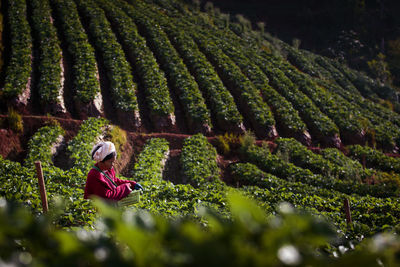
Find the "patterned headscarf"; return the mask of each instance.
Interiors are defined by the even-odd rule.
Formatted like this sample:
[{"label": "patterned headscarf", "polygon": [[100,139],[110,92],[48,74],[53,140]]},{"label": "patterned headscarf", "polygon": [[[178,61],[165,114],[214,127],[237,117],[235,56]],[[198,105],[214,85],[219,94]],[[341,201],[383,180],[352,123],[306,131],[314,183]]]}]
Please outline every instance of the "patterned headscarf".
[{"label": "patterned headscarf", "polygon": [[114,152],[116,156],[116,150],[114,144],[111,142],[107,141],[105,142],[101,142],[96,144],[93,148],[91,152],[92,158],[94,160],[97,162],[100,162],[106,157],[110,154]]}]

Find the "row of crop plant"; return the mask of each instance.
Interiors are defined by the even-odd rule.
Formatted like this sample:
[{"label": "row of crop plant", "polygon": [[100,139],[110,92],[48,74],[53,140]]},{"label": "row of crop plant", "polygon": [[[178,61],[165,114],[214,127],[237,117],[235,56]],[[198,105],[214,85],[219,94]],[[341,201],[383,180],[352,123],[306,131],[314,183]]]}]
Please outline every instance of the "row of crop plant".
[{"label": "row of crop plant", "polygon": [[242,133],[244,130],[243,119],[237,108],[233,98],[229,91],[224,85],[213,67],[206,58],[200,51],[193,39],[187,33],[182,31],[176,26],[171,24],[169,18],[162,16],[157,16],[157,20],[158,20],[169,37],[172,43],[178,51],[198,83],[200,88],[204,95],[207,103],[210,108],[218,126],[225,131],[231,132]]},{"label": "row of crop plant", "polygon": [[31,93],[30,90],[32,65],[31,67],[32,59],[32,40],[30,27],[27,18],[27,8],[25,0],[10,0],[8,3],[8,15],[7,17],[10,30],[9,30],[11,53],[9,62],[7,66],[5,66],[5,80],[4,87],[1,92],[1,94],[3,101],[8,100],[12,100],[18,106],[26,106]]},{"label": "row of crop plant", "polygon": [[[40,212],[40,197],[36,185],[35,172],[33,164],[36,161],[41,161],[50,205],[50,209],[56,208],[58,198],[64,199],[65,203],[64,209],[56,222],[62,226],[85,225],[91,225],[95,214],[90,202],[83,199],[83,190],[87,172],[92,168],[94,162],[91,158],[90,151],[93,145],[99,140],[103,140],[105,134],[108,129],[106,119],[90,118],[83,122],[77,134],[66,145],[66,153],[73,161],[72,168],[65,170],[55,167],[52,161],[58,145],[62,143],[64,131],[57,123],[42,127],[33,135],[28,144],[28,154],[24,165],[0,158],[0,168],[2,187],[0,191],[0,195],[8,200],[20,202],[29,207],[35,212]],[[224,207],[224,194],[221,190],[223,184],[219,182],[220,187],[215,187],[219,179],[219,171],[216,160],[216,151],[203,135],[195,135],[185,140],[181,160],[183,172],[188,182],[202,188],[211,185],[208,192],[200,189],[196,189],[191,185],[177,185],[176,190],[172,184],[162,180],[164,164],[168,157],[168,143],[165,139],[153,138],[147,141],[132,169],[133,173],[131,178],[144,184],[145,188],[142,205],[149,210],[164,210],[162,206],[154,205],[165,201],[166,193],[170,190],[171,203],[163,204],[169,207],[172,205],[179,210],[181,215],[190,214],[198,205],[200,200],[211,205],[216,205],[220,208]],[[177,198],[185,202],[176,204]],[[157,194],[159,199],[150,199]],[[165,208],[165,214],[172,212]],[[158,188],[155,192],[150,189]]]},{"label": "row of crop plant", "polygon": [[66,51],[72,60],[72,88],[70,88],[74,99],[76,110],[83,119],[89,116],[97,116],[103,114],[103,105],[102,96],[100,90],[99,75],[95,55],[95,51],[89,42],[88,37],[81,22],[76,5],[73,0],[50,0],[56,16],[56,23],[60,30],[66,46]]},{"label": "row of crop plant", "polygon": [[109,88],[113,106],[116,110],[118,120],[127,128],[134,129],[140,126],[140,119],[136,94],[137,86],[133,80],[131,66],[127,61],[124,52],[115,35],[112,31],[111,26],[106,17],[102,9],[96,6],[95,2],[89,1],[83,1],[77,0],[76,3],[79,11],[84,19],[87,20],[89,33],[93,39],[94,46],[101,54],[107,74],[109,82]]},{"label": "row of crop plant", "polygon": [[[0,163],[0,167],[2,187],[0,194],[8,200],[19,202],[31,208],[33,212],[40,213],[40,195],[36,185],[37,181],[35,169],[33,165],[34,161],[41,161],[43,170],[50,209],[56,208],[57,204],[57,199],[63,199],[65,203],[63,211],[57,219],[57,223],[62,226],[81,225],[85,224],[90,225],[95,215],[94,211],[89,202],[83,199],[83,186],[85,181],[86,173],[93,163],[88,152],[88,146],[91,147],[102,134],[103,128],[98,126],[104,125],[105,121],[101,119],[92,119],[84,121],[78,134],[68,144],[67,150],[72,150],[70,157],[82,156],[79,159],[80,164],[75,164],[73,168],[65,171],[54,166],[52,159],[57,152],[57,147],[63,143],[63,138],[64,131],[57,123],[42,127],[33,135],[28,143],[28,153],[23,166],[16,162],[12,162],[1,158]],[[85,150],[86,154],[82,151]]]},{"label": "row of crop plant", "polygon": [[[391,116],[390,112],[383,109],[376,105],[362,100],[356,95],[358,105],[354,105],[350,100],[349,92],[342,98],[344,90],[340,90],[342,94],[336,94],[332,89],[338,90],[338,86],[345,86],[356,93],[357,89],[348,81],[344,80],[337,85],[321,79],[315,83],[311,77],[306,76],[277,58],[262,52],[260,58],[254,55],[248,56],[241,56],[237,50],[243,49],[248,50],[246,46],[235,42],[235,38],[228,37],[221,41],[221,37],[230,35],[221,32],[211,26],[205,30],[203,24],[199,27],[185,27],[184,25],[193,25],[196,19],[180,18],[174,18],[174,26],[184,32],[196,32],[197,36],[201,32],[203,36],[199,37],[217,42],[217,46],[223,49],[257,87],[271,89],[267,82],[268,78],[257,70],[270,61],[269,73],[274,87],[286,89],[284,85],[288,85],[291,90],[280,91],[286,97],[296,100],[297,104],[301,103],[301,97],[303,93],[303,100],[308,99],[309,108],[305,109],[298,105],[306,122],[310,125],[314,136],[317,128],[329,127],[329,119],[331,119],[331,130],[336,128],[336,132],[333,136],[323,132],[316,135],[325,144],[340,146],[339,132],[347,143],[363,143],[367,140],[374,143],[377,139],[379,145],[384,148],[395,147],[395,140],[398,135],[396,127],[388,123],[382,123],[376,115],[366,110],[365,106],[372,107],[382,115],[392,120],[396,116]],[[312,64],[308,64],[308,69],[317,70],[315,73],[328,73],[316,68]],[[160,12],[153,11],[155,17],[161,18],[165,16]],[[281,69],[271,73],[272,66],[279,66]],[[256,58],[260,66],[251,65],[251,63]],[[341,74],[336,71],[331,74],[338,78]],[[314,120],[306,119],[311,113]],[[299,89],[293,97],[292,90]],[[276,113],[273,103],[268,103],[273,109]],[[162,3],[161,6],[168,8],[168,4]],[[151,5],[147,5],[147,9],[151,9]],[[285,73],[279,73],[282,68]],[[320,116],[323,111],[326,115]],[[171,28],[167,24],[166,29]],[[281,119],[277,121],[289,121]],[[268,95],[275,91],[271,90]],[[189,42],[190,37],[185,40]],[[334,124],[339,125],[337,129]],[[300,87],[296,85],[300,82]],[[234,48],[231,43],[235,44]],[[307,60],[302,58],[304,62]]]},{"label": "row of crop plant", "polygon": [[[332,164],[323,161],[321,156],[311,154],[304,151],[305,147],[293,139],[278,139],[278,149],[283,151],[279,157],[270,153],[268,148],[259,147],[252,144],[242,149],[244,163],[232,164],[229,168],[233,178],[241,188],[237,189],[259,201],[260,205],[272,212],[275,206],[284,201],[330,219],[343,231],[348,231],[359,236],[372,234],[395,226],[399,215],[399,197],[391,197],[390,187],[383,188],[378,186],[341,182],[332,176],[324,178],[314,174],[309,170],[296,167],[282,159],[284,152],[295,161],[305,161],[306,167],[318,172],[324,168],[337,168],[340,177],[342,169],[337,167],[352,159],[330,153],[321,152],[324,158],[336,159]],[[66,207],[57,222],[62,226],[83,225],[90,225],[95,215],[90,203],[82,199],[83,193],[83,185],[87,172],[93,164],[89,154],[91,146],[98,140],[102,138],[107,124],[106,120],[90,118],[83,123],[79,132],[68,144],[69,156],[75,159],[74,167],[66,172],[51,165],[52,148],[64,131],[57,124],[43,127],[34,135],[28,145],[29,151],[25,166],[1,158],[0,163],[1,181],[4,186],[0,190],[1,196],[23,203],[35,211],[40,210],[40,200],[36,188],[31,184],[35,184],[34,169],[28,164],[39,159],[43,162],[46,184],[53,208],[58,196],[66,200]],[[217,161],[217,154],[214,148],[203,135],[199,134],[185,139],[182,150],[180,163],[182,167],[182,174],[186,177],[188,184],[173,184],[162,179],[162,170],[168,154],[168,141],[156,138],[148,140],[133,167],[133,179],[142,183],[146,188],[138,207],[167,215],[192,215],[201,203],[215,208],[227,215],[225,193],[229,188],[221,181]],[[353,228],[348,230],[344,222],[344,213],[341,209],[344,198],[349,199],[352,204],[352,213],[354,220]],[[283,148],[282,144],[286,144],[287,149]],[[358,166],[353,161],[351,166]],[[301,160],[300,155],[306,155]]]},{"label": "row of crop plant", "polygon": [[[364,75],[356,72],[337,62],[324,57],[312,54],[306,51],[299,51],[282,42],[281,42],[287,52],[293,56],[288,56],[288,60],[302,71],[312,76],[316,73],[320,74],[316,77],[312,78],[317,84],[338,94],[360,111],[362,115],[370,120],[373,125],[381,124],[383,118],[398,126],[398,122],[400,118],[398,114],[376,103],[367,100],[362,96],[366,96],[374,101],[382,101],[377,97],[370,97],[373,94],[372,89],[377,90],[384,90],[382,86],[375,83]],[[390,135],[394,136],[398,135],[394,126],[389,124],[377,128],[376,134],[382,143],[387,143],[383,146],[387,149],[395,145],[393,140],[384,140],[382,128],[386,128],[390,130]],[[392,105],[396,105],[396,101],[391,101]],[[390,90],[390,88],[384,86],[385,90]],[[326,79],[326,77],[331,77],[331,79]],[[300,60],[303,64],[299,64]]]},{"label": "row of crop plant", "polygon": [[399,135],[398,120],[400,118],[398,114],[380,105],[365,99],[359,94],[357,90],[344,75],[337,70],[328,60],[322,57],[317,57],[316,62],[319,62],[321,66],[327,69],[330,76],[331,75],[337,83],[330,83],[321,79],[316,81],[316,83],[330,90],[335,96],[336,102],[340,102],[342,106],[346,106],[353,109],[353,113],[359,113],[361,117],[360,121],[366,132],[366,139],[371,144],[377,143],[379,147],[385,150],[396,150],[398,146],[397,141]]},{"label": "row of crop plant", "polygon": [[50,4],[48,0],[35,0],[29,2],[32,10],[32,16],[33,35],[39,52],[38,75],[38,83],[37,87],[40,103],[44,108],[45,113],[49,112],[53,114],[62,113],[66,112],[63,93],[63,84],[64,76],[62,62],[62,54],[59,40],[58,40],[56,28],[53,24],[53,20],[51,12]]},{"label": "row of crop plant", "polygon": [[277,60],[272,62],[279,66],[284,72],[287,77],[292,80],[293,83],[299,85],[299,89],[311,99],[328,117],[332,119],[339,128],[342,139],[353,137],[354,142],[358,142],[357,137],[361,140],[365,133],[363,133],[363,128],[361,124],[361,117],[353,108],[349,103],[343,100],[337,95],[330,93],[329,91],[319,87],[304,75],[298,72],[288,64],[280,63]]},{"label": "row of crop plant", "polygon": [[117,32],[123,46],[130,61],[133,65],[138,78],[141,83],[145,92],[146,102],[150,112],[149,116],[156,129],[161,129],[175,126],[174,106],[170,94],[166,78],[164,73],[160,69],[152,52],[146,44],[146,40],[139,35],[137,27],[131,18],[122,10],[118,8],[112,3],[108,1],[97,1],[97,4],[103,8],[108,18],[115,27],[114,28]]},{"label": "row of crop plant", "polygon": [[192,132],[197,132],[210,133],[212,125],[210,115],[202,95],[195,80],[192,76],[179,55],[160,26],[151,19],[144,15],[142,11],[123,1],[114,2],[131,17],[139,28],[139,32],[143,34],[156,57],[162,69],[164,70],[170,85],[178,97],[183,108],[188,126]]},{"label": "row of crop plant", "polygon": [[233,96],[234,96],[242,113],[250,122],[252,128],[259,137],[264,138],[273,138],[277,136],[277,133],[275,127],[275,121],[268,106],[257,92],[253,84],[247,79],[236,65],[227,57],[223,53],[214,43],[207,42],[197,34],[194,38],[202,52],[205,54],[208,59],[216,68],[222,80],[231,91]]},{"label": "row of crop plant", "polygon": [[[302,168],[308,169],[315,173],[328,177],[345,181],[350,181],[352,180],[361,183],[370,183],[379,184],[388,188],[388,191],[396,192],[400,185],[400,175],[387,172],[399,171],[395,169],[381,169],[378,165],[373,169],[366,169],[358,162],[351,159],[338,150],[330,148],[321,150],[321,155],[314,153],[293,139],[286,139],[282,138],[276,140],[277,148],[276,154],[278,154],[286,160]],[[363,148],[358,145],[354,145],[346,148],[350,151],[355,151],[354,147]],[[385,156],[381,153],[381,157],[385,159],[392,159],[391,163],[396,162],[396,159]],[[378,151],[371,150],[378,155]],[[369,167],[375,167],[369,163]],[[365,151],[366,147],[362,149]]]},{"label": "row of crop plant", "polygon": [[[394,199],[388,198],[381,199],[368,196],[362,197],[355,195],[345,194],[329,189],[311,186],[303,183],[284,180],[261,170],[257,166],[250,163],[236,163],[229,166],[230,170],[235,181],[241,184],[241,189],[246,192],[250,196],[258,200],[265,205],[277,205],[282,202],[291,203],[294,207],[306,210],[316,215],[321,215],[333,222],[336,226],[348,235],[352,235],[352,238],[372,235],[378,231],[393,229],[397,223],[398,219],[398,198]],[[351,229],[348,227],[345,220],[345,213],[343,209],[343,203],[344,199],[348,199],[352,206],[351,213],[353,220]]]},{"label": "row of crop plant", "polygon": [[[311,137],[308,132],[307,127],[300,117],[298,113],[288,101],[269,85],[269,81],[266,75],[261,70],[261,69],[245,56],[241,50],[241,46],[234,43],[230,40],[224,40],[225,35],[215,33],[207,35],[208,31],[202,30],[204,38],[214,41],[237,65],[256,87],[261,93],[265,102],[270,106],[278,126],[279,134],[285,136],[294,136],[305,144],[310,145],[311,143]],[[200,31],[200,29],[196,27],[195,31]]]},{"label": "row of crop plant", "polygon": [[[214,67],[223,83],[230,90],[241,113],[250,120],[250,125],[257,135],[264,138],[273,138],[277,136],[275,125],[275,121],[269,108],[260,95],[254,85],[227,56],[223,54],[221,50],[216,45],[211,42],[209,42],[198,33],[191,31],[192,37],[200,51]],[[162,21],[162,17],[166,17],[160,12],[151,11],[151,5],[147,5],[138,1],[131,1],[138,8],[140,8],[155,20]],[[164,27],[171,32],[171,27],[165,23],[165,18],[164,21]],[[186,36],[185,41],[188,42],[192,42]],[[177,28],[181,31],[185,31],[186,29]],[[194,61],[192,64],[187,60],[190,63],[187,65],[193,65]]]},{"label": "row of crop plant", "polygon": [[[378,197],[389,197],[398,195],[398,185],[394,182],[379,184],[371,184],[357,182],[357,176],[352,179],[348,180],[334,179],[336,177],[317,174],[315,174],[310,170],[299,167],[289,162],[287,158],[281,158],[280,155],[272,154],[268,148],[263,148],[252,145],[246,147],[240,152],[241,154],[242,160],[256,165],[264,171],[290,181],[295,181],[319,187],[328,188],[348,194],[354,193],[361,196],[370,195]],[[317,168],[318,164],[313,162],[312,167]],[[306,163],[302,162],[304,167]]]},{"label": "row of crop plant", "polygon": [[[283,92],[283,96],[292,101],[292,105],[278,93],[272,89],[266,76],[259,68],[265,68],[265,62],[258,61],[258,67],[254,62],[252,57],[245,56],[241,50],[249,50],[236,40],[224,32],[210,26],[205,30],[203,25],[197,27],[193,21],[196,20],[185,17],[183,20],[181,17],[175,19],[175,25],[179,25],[182,31],[188,32],[193,32],[197,35],[202,34],[198,39],[208,40],[208,43],[216,43],[217,47],[222,48],[223,52],[227,54],[233,62],[237,64],[241,70],[262,93],[265,100],[272,109],[278,123],[285,124],[286,128],[293,132],[297,132],[300,137],[304,136],[305,125],[299,117],[293,106],[301,113],[302,117],[312,129],[312,133],[330,145],[340,146],[340,141],[336,125],[325,116],[321,112],[307,97],[297,92],[295,96],[288,89]],[[283,82],[290,86],[291,90],[296,86],[287,79]],[[279,80],[276,84],[286,89]],[[210,61],[214,63],[213,60],[215,56],[210,57]],[[168,6],[164,2],[161,6]],[[158,16],[164,16],[161,12]],[[282,79],[286,79],[282,73]],[[183,24],[190,25],[185,27]],[[304,140],[309,143],[310,140]],[[148,8],[151,8],[149,4]]]},{"label": "row of crop plant", "polygon": [[[317,80],[320,87],[313,83],[310,78],[298,72],[294,68],[289,67],[290,70],[285,73],[297,82],[300,80],[303,81],[300,88],[310,96],[320,96],[315,99],[312,98],[321,110],[331,118],[339,127],[344,138],[354,140],[359,135],[358,141],[363,142],[378,143],[381,148],[388,150],[396,149],[396,142],[398,134],[398,130],[396,126],[391,124],[396,122],[397,115],[379,105],[375,104],[360,97],[357,89],[350,81],[342,78],[337,85],[329,82],[325,79],[311,78]],[[344,76],[335,67],[331,66],[327,71],[313,66],[317,65],[314,61],[308,60],[297,50],[285,44],[285,49],[291,53],[294,53],[300,57],[305,69],[313,76],[320,78],[324,75],[332,76],[337,81],[337,77]],[[218,36],[219,44],[223,47],[229,46],[230,43],[235,43],[235,49],[242,47],[246,50],[249,50],[250,45],[245,44],[241,45],[233,38],[229,38],[230,42],[221,42],[221,35],[232,37],[225,31],[218,31],[213,27],[208,25],[208,32],[213,32],[213,35]],[[347,128],[351,129],[354,125],[358,126],[358,134],[346,134]],[[340,90],[340,97],[334,93],[329,93],[325,90],[330,89]],[[322,105],[321,99],[328,100],[334,98],[335,101],[326,102],[331,106]],[[347,119],[343,117],[343,113],[351,113],[352,115]],[[237,60],[239,54],[231,55],[232,59]],[[390,122],[383,122],[379,117],[387,118]],[[245,71],[249,65],[243,64],[241,68]],[[276,58],[272,57],[275,64],[280,63]],[[351,101],[351,97],[356,98],[357,102]],[[343,90],[340,86],[345,86],[348,90]],[[333,62],[338,69],[338,62]],[[368,135],[363,139],[363,132]],[[288,68],[289,64],[284,64],[284,67]],[[254,76],[254,70],[249,77]],[[350,94],[349,90],[355,93]],[[341,64],[340,68],[345,68]],[[250,56],[246,58],[254,58]]]}]

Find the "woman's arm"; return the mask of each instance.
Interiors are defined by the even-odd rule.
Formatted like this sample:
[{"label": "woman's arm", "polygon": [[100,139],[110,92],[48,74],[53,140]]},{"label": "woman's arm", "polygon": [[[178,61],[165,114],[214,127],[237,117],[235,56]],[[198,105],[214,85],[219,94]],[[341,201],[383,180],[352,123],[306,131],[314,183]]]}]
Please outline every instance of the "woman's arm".
[{"label": "woman's arm", "polygon": [[136,181],[128,180],[123,180],[116,177],[114,168],[112,168],[110,172],[114,181],[117,185],[120,185],[128,183],[131,184],[131,185],[132,190],[137,182]]},{"label": "woman's arm", "polygon": [[96,195],[100,197],[118,201],[119,200],[125,197],[132,191],[130,183],[125,183],[117,184],[118,186],[116,187],[101,174],[97,171],[91,171],[88,176],[86,184],[85,193],[85,197],[89,197],[91,195]]}]

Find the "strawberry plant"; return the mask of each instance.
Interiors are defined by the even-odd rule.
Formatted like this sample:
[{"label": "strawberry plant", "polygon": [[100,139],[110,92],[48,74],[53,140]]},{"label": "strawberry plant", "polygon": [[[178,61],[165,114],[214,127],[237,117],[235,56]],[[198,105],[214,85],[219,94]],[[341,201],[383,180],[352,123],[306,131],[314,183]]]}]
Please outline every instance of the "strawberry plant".
[{"label": "strawberry plant", "polygon": [[43,106],[52,105],[56,105],[55,110],[51,110],[54,114],[58,111],[65,112],[66,110],[63,98],[63,91],[61,61],[61,52],[60,43],[57,36],[56,28],[51,21],[52,19],[50,5],[48,0],[41,1],[37,0],[29,1],[32,8],[33,34],[39,46],[39,68],[38,66],[39,76],[38,89],[41,103]]},{"label": "strawberry plant", "polygon": [[200,186],[204,183],[208,181],[212,181],[219,182],[219,169],[217,165],[216,159],[217,153],[215,149],[202,134],[197,134],[184,140],[181,156],[182,173],[187,180],[195,186]]},{"label": "strawberry plant", "polygon": [[73,81],[75,97],[76,100],[86,104],[94,100],[100,92],[100,86],[98,78],[98,73],[94,50],[90,43],[80,20],[77,8],[73,0],[50,0],[57,16],[57,20],[63,33],[65,39],[68,52],[72,58]]},{"label": "strawberry plant", "polygon": [[9,15],[7,16],[10,27],[11,53],[9,64],[5,68],[5,80],[4,89],[2,90],[4,97],[10,99],[15,98],[24,92],[29,84],[32,67],[31,69],[32,39],[31,32],[27,18],[27,9],[25,0],[12,0],[8,2],[8,9]]}]

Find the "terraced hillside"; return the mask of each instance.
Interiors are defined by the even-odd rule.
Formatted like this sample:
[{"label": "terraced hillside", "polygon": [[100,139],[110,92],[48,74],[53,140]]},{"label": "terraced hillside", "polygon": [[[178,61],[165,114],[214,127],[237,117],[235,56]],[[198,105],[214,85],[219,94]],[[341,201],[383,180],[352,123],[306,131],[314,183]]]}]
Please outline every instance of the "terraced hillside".
[{"label": "terraced hillside", "polygon": [[[328,219],[349,238],[370,236],[378,232],[399,227],[400,158],[396,157],[400,144],[400,113],[395,90],[332,60],[291,47],[263,32],[253,31],[247,26],[231,22],[228,16],[214,12],[205,13],[175,0],[5,0],[6,60],[3,70],[5,78],[0,91],[2,115],[0,173],[0,196],[23,203],[37,213],[40,209],[40,198],[34,185],[36,179],[33,163],[38,160],[42,162],[51,205],[56,205],[57,196],[64,198],[67,204],[58,222],[62,226],[92,225],[95,215],[90,203],[82,198],[86,174],[93,164],[88,153],[97,140],[111,140],[120,145],[117,169],[120,174],[141,182],[146,190],[138,207],[169,216],[193,214],[201,203],[229,217],[225,193],[232,188],[254,198],[269,214],[275,212],[278,204],[284,201]],[[348,227],[343,208],[343,199],[351,200],[353,227]],[[18,133],[15,122],[23,122],[23,131]]]}]

